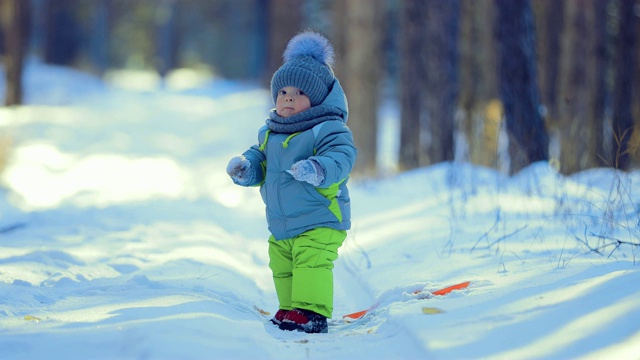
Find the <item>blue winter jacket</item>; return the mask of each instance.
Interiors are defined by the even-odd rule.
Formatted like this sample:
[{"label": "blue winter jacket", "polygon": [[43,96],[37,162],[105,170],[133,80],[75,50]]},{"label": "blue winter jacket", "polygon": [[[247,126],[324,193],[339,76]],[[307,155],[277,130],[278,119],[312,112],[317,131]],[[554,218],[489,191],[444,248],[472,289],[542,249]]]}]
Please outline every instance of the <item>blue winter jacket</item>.
[{"label": "blue winter jacket", "polygon": [[[338,109],[339,117],[322,122],[307,130],[295,133],[278,133],[271,130],[266,125],[259,130],[258,144],[253,146],[243,154],[250,162],[254,173],[253,181],[243,186],[260,186],[261,195],[266,207],[266,214],[269,230],[277,240],[290,239],[308,230],[323,227],[345,230],[351,227],[350,212],[350,200],[347,185],[349,175],[354,165],[357,153],[351,131],[347,126],[348,108],[345,95],[337,79],[322,104],[329,105],[334,109]],[[296,181],[288,171],[295,162],[305,159],[313,159],[321,165],[324,171],[324,181],[317,187],[303,181]]]}]

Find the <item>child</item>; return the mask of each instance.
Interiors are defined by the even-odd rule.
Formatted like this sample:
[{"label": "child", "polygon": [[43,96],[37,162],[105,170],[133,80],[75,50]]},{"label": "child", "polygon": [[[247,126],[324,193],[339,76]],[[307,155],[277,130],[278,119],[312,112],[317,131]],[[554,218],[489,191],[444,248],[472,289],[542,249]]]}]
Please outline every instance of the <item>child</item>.
[{"label": "child", "polygon": [[259,142],[240,156],[233,157],[227,167],[227,172],[236,184],[243,186],[260,186],[261,195],[266,205],[266,214],[270,235],[269,242],[270,266],[279,303],[279,309],[271,321],[282,330],[295,330],[310,333],[324,333],[328,332],[327,319],[333,315],[333,263],[350,227],[350,204],[347,182],[356,158],[356,151],[350,129],[346,126],[348,111],[345,94],[333,72],[333,48],[326,38],[315,32],[303,32],[290,39],[283,55],[284,63],[274,74],[271,81],[271,91],[275,107],[258,133]]}]

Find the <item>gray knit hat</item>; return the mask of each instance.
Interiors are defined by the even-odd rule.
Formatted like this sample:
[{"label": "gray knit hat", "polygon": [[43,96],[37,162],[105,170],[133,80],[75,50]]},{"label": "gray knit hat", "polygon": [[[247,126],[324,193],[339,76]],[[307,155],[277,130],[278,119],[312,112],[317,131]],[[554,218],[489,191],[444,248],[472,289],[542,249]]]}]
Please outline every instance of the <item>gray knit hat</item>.
[{"label": "gray knit hat", "polygon": [[326,98],[335,79],[335,76],[331,67],[334,61],[334,48],[325,37],[315,32],[307,31],[294,36],[289,42],[283,54],[284,63],[274,74],[271,81],[271,91],[274,104],[279,90],[287,86],[292,86],[301,89],[310,99],[311,106],[319,105]]}]

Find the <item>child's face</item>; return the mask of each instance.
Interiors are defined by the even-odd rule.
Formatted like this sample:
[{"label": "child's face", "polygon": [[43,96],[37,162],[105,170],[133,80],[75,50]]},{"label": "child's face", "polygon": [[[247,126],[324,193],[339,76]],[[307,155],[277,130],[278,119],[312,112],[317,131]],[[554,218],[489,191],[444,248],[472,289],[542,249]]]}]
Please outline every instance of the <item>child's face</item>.
[{"label": "child's face", "polygon": [[291,86],[287,86],[279,90],[276,100],[276,111],[278,115],[285,118],[296,114],[311,108],[310,99],[299,89]]}]

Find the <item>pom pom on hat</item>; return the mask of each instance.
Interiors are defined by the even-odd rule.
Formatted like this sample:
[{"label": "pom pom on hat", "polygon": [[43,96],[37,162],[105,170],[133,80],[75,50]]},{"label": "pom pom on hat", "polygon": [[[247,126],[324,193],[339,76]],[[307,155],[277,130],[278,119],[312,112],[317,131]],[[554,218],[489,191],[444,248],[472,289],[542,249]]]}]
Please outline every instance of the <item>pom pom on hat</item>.
[{"label": "pom pom on hat", "polygon": [[309,97],[312,107],[320,104],[326,97],[335,80],[335,76],[331,67],[334,62],[334,48],[325,37],[318,33],[307,31],[295,36],[290,40],[283,54],[284,64],[275,72],[271,81],[271,90],[273,99],[275,104],[278,91],[287,86],[292,86],[300,89]]},{"label": "pom pom on hat", "polygon": [[290,40],[283,54],[283,58],[286,63],[298,57],[310,56],[316,60],[329,66],[333,66],[334,62],[334,49],[330,42],[323,36],[314,32],[309,31],[298,34]]}]

